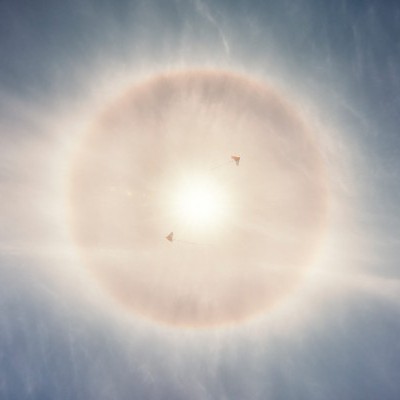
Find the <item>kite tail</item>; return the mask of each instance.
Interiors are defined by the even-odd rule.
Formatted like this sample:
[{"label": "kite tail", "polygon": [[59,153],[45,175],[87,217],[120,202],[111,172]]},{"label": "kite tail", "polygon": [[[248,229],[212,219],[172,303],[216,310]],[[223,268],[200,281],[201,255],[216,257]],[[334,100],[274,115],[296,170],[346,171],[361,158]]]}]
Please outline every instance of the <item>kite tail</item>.
[{"label": "kite tail", "polygon": [[234,162],[234,160],[230,160],[223,163],[219,164],[218,164],[210,168],[209,170],[213,171],[214,170],[222,167],[233,162]]},{"label": "kite tail", "polygon": [[175,239],[174,241],[188,244],[195,245],[199,245],[199,243],[187,241],[178,239]]}]

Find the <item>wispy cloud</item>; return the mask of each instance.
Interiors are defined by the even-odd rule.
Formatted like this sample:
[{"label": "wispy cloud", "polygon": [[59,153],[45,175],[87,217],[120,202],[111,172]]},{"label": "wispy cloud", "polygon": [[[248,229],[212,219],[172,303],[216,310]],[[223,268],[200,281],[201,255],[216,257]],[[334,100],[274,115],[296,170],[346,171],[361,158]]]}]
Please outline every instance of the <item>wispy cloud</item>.
[{"label": "wispy cloud", "polygon": [[229,56],[231,49],[226,35],[221,27],[219,23],[210,9],[209,5],[205,1],[201,0],[192,0],[195,8],[198,13],[212,25],[214,26],[217,31],[225,52]]}]

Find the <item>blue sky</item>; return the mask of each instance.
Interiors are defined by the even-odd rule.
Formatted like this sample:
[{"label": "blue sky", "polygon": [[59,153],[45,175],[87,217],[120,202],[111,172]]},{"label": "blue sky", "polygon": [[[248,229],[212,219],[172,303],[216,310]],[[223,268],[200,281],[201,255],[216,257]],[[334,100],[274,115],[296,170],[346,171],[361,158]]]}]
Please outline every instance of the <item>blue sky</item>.
[{"label": "blue sky", "polygon": [[[103,1],[0,1],[0,399],[234,399],[397,400],[400,395],[400,275],[399,271],[400,227],[400,133],[400,5],[393,1],[250,1],[246,0]],[[227,329],[184,330],[159,324],[117,311],[97,284],[89,280],[70,239],[65,216],[66,171],[81,131],[109,101],[139,79],[167,70],[195,67],[230,70],[274,84],[297,100],[298,106],[312,114],[322,128],[324,158],[331,172],[334,210],[330,221],[329,236],[319,266],[282,310]]]}]

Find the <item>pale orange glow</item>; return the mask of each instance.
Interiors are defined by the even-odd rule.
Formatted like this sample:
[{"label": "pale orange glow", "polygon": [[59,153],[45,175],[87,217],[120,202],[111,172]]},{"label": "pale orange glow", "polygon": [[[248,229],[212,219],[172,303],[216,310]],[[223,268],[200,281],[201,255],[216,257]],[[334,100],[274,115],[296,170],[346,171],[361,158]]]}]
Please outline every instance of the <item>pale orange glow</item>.
[{"label": "pale orange glow", "polygon": [[[86,266],[103,285],[111,296],[132,312],[171,324],[198,326],[207,326],[239,321],[269,309],[298,285],[311,262],[321,240],[327,212],[327,190],[323,164],[312,132],[295,108],[269,87],[235,74],[217,71],[188,71],[160,75],[133,88],[98,117],[91,131],[85,136],[75,160],[71,176],[72,230]],[[174,232],[173,241],[165,240],[169,232]]]}]

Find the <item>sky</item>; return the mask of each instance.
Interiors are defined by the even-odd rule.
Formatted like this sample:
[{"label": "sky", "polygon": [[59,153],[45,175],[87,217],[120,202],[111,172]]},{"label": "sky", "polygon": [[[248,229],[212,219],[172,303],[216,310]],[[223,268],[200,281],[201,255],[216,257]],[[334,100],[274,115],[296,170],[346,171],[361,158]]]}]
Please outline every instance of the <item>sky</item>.
[{"label": "sky", "polygon": [[[4,1],[0,2],[0,399],[272,399],[373,399],[394,400],[400,397],[400,276],[398,264],[400,244],[400,136],[397,129],[400,124],[400,5],[393,1],[257,1],[253,0],[45,1]],[[187,187],[197,195],[205,186],[218,200],[219,207],[211,220],[187,210]],[[242,156],[238,168],[230,158],[234,153]],[[170,243],[164,237],[173,230],[176,240]]]}]

